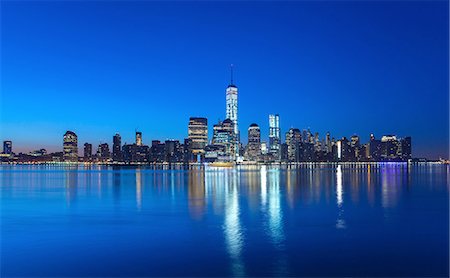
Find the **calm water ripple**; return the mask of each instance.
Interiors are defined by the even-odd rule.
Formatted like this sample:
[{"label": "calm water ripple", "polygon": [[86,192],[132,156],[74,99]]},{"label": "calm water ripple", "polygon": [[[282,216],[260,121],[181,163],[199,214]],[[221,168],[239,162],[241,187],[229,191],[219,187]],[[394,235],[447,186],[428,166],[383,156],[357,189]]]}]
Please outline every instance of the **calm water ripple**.
[{"label": "calm water ripple", "polygon": [[306,164],[292,167],[252,166],[229,168],[198,167],[191,169],[161,169],[146,167],[7,165],[0,166],[1,205],[1,276],[260,276],[449,276],[449,167],[444,165],[412,165],[392,163],[374,164]]}]

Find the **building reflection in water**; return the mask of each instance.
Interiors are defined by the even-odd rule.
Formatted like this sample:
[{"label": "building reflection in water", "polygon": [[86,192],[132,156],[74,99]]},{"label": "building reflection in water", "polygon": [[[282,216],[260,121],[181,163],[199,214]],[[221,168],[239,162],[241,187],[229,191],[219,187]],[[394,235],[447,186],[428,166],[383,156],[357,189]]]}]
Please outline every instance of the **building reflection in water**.
[{"label": "building reflection in water", "polygon": [[343,182],[342,165],[338,165],[336,171],[336,200],[338,211],[338,217],[336,223],[336,228],[341,229],[342,229],[346,228],[346,224],[344,218],[343,220],[344,213],[343,206],[344,198],[343,200],[344,191],[343,186]]},{"label": "building reflection in water", "polygon": [[367,187],[367,195],[368,203],[373,207],[375,204],[375,192],[374,187],[372,184],[373,175],[372,172],[372,165],[368,163],[366,173],[367,171],[367,177],[365,183],[366,181]]},{"label": "building reflection in water", "polygon": [[[276,168],[269,170],[269,179],[270,183],[268,200],[269,204],[269,209],[268,213],[269,219],[269,227],[270,235],[274,244],[276,248],[281,248],[284,240],[283,225],[283,218],[281,206],[280,180],[280,169]],[[263,173],[261,170],[261,176]]]},{"label": "building reflection in water", "polygon": [[78,178],[78,172],[77,165],[68,165],[64,167],[65,179],[65,185],[66,191],[65,189],[66,197],[66,201],[68,206],[69,206],[75,201],[77,196]]},{"label": "building reflection in water", "polygon": [[113,190],[114,202],[118,204],[120,203],[121,195],[121,175],[120,168],[116,166],[113,166],[112,171],[113,169]]},{"label": "building reflection in water", "polygon": [[193,219],[198,220],[202,219],[205,213],[206,206],[205,193],[205,169],[191,169],[188,174],[188,205],[190,214]]},{"label": "building reflection in water", "polygon": [[142,208],[142,181],[141,170],[142,169],[138,168],[135,170],[136,182],[136,207],[139,212]]},{"label": "building reflection in water", "polygon": [[231,259],[233,276],[245,276],[245,271],[242,259],[242,253],[244,238],[242,227],[240,221],[239,193],[238,188],[238,174],[237,169],[230,169],[225,177],[224,181],[225,191],[225,219],[223,227],[224,231],[227,248]]},{"label": "building reflection in water", "polygon": [[[268,229],[269,235],[276,251],[276,252],[280,253],[276,256],[275,265],[275,274],[278,276],[286,276],[288,272],[287,269],[287,256],[285,253],[285,238],[283,226],[283,215],[281,203],[280,178],[280,168],[273,168],[268,171],[269,180],[268,201]],[[261,171],[261,175],[267,175],[266,170],[262,168]]]},{"label": "building reflection in water", "polygon": [[239,200],[239,183],[240,175],[239,169],[218,169],[211,167],[206,170],[206,178],[202,179],[206,181],[205,186],[213,199],[213,201],[222,200],[224,205],[224,220],[223,229],[227,251],[230,257],[232,276],[245,276],[245,269],[242,257],[242,254],[244,242],[244,235],[242,225],[240,219],[241,214]]},{"label": "building reflection in water", "polygon": [[296,193],[298,190],[298,186],[297,171],[294,171],[290,169],[286,169],[285,173],[286,179],[286,193],[287,203],[290,208],[294,208],[296,197]]},{"label": "building reflection in water", "polygon": [[396,207],[403,193],[407,194],[409,190],[410,184],[410,179],[409,166],[401,163],[397,163],[393,164],[380,164],[381,186],[381,204],[385,214],[384,213],[385,218],[389,218],[390,209]]},{"label": "building reflection in water", "polygon": [[264,212],[265,211],[267,202],[267,169],[266,165],[262,165],[260,171],[261,189],[261,208]]}]

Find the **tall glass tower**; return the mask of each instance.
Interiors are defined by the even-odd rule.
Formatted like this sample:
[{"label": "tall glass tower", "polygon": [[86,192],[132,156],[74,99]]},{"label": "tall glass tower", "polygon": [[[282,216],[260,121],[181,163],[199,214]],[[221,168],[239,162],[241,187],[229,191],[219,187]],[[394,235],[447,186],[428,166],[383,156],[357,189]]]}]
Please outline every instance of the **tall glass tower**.
[{"label": "tall glass tower", "polygon": [[273,114],[269,115],[269,138],[270,152],[277,160],[281,158],[281,145],[280,147],[281,141],[280,134],[279,115],[277,114]]},{"label": "tall glass tower", "polygon": [[226,90],[226,118],[231,120],[233,123],[234,133],[236,145],[235,147],[236,155],[240,154],[239,153],[239,143],[240,139],[238,125],[238,89],[236,85],[234,85],[233,80],[233,65],[231,65],[231,81]]},{"label": "tall glass tower", "polygon": [[226,118],[230,119],[233,122],[235,135],[238,135],[238,90],[237,86],[233,84],[233,65],[231,65],[231,82],[228,86],[226,90]]}]

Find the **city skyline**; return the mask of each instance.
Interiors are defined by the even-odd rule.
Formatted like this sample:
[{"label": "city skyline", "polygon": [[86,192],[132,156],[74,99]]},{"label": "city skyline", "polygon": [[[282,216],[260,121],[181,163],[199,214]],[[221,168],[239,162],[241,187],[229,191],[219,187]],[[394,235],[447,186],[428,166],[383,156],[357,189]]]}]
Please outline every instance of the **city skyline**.
[{"label": "city skyline", "polygon": [[[142,3],[89,3],[77,5],[72,13],[73,3],[17,3],[7,2],[2,11],[2,22],[9,27],[2,36],[2,92],[0,141],[12,140],[15,152],[26,152],[41,148],[61,152],[61,135],[68,130],[75,131],[81,143],[88,142],[96,146],[100,143],[112,144],[112,136],[118,132],[122,137],[122,143],[134,143],[135,129],[143,132],[143,143],[150,145],[150,140],[183,139],[187,134],[187,120],[192,116],[208,118],[208,134],[212,134],[212,127],[218,119],[225,120],[225,89],[229,82],[229,64],[235,64],[234,80],[239,89],[239,126],[241,141],[247,142],[247,128],[254,122],[261,128],[261,141],[269,142],[268,115],[278,113],[283,118],[280,122],[281,136],[292,127],[318,131],[322,139],[328,131],[336,138],[358,134],[366,142],[372,132],[379,138],[387,133],[413,137],[413,156],[432,158],[448,158],[448,25],[448,15],[440,11],[449,3],[389,3],[391,13],[402,12],[399,19],[386,19],[385,3],[367,3],[363,4],[329,3],[325,6],[320,3],[192,3],[188,4]],[[234,21],[221,22],[213,18],[231,10]],[[80,15],[91,19],[91,25],[73,25]],[[272,8],[278,11],[268,24],[263,20]],[[177,18],[163,28],[164,17]],[[71,96],[70,110],[63,106],[67,96]],[[95,16],[101,11],[105,23],[96,21]],[[330,16],[330,21],[319,22],[323,16]],[[121,23],[112,22],[118,17],[126,20]],[[77,50],[69,44],[77,39]],[[183,35],[180,30],[184,23],[187,32]],[[202,22],[210,22],[210,27],[203,26]],[[160,18],[153,15],[158,12],[162,13]],[[121,43],[118,38],[131,43]],[[181,12],[188,7],[189,13]]]}]

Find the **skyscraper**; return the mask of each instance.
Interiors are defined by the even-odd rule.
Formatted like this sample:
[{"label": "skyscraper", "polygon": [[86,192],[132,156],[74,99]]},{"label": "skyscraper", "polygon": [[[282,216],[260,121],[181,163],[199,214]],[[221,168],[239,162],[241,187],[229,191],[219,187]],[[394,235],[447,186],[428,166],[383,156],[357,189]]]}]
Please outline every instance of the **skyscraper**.
[{"label": "skyscraper", "polygon": [[248,131],[248,136],[247,155],[247,159],[253,161],[257,160],[259,157],[261,153],[260,129],[258,125],[254,123],[249,126]]},{"label": "skyscraper", "polygon": [[8,155],[12,154],[12,141],[7,140],[9,141],[4,141],[3,144],[3,154],[8,154]]},{"label": "skyscraper", "polygon": [[121,161],[122,159],[121,141],[121,137],[120,134],[116,133],[113,137],[113,150],[112,157],[114,161]]},{"label": "skyscraper", "polygon": [[222,123],[222,121],[214,125],[213,130],[212,145],[223,146],[225,150],[224,153],[224,159],[228,161],[235,160],[237,152],[236,147],[237,147],[236,140],[234,132],[234,126],[233,122],[229,119],[225,119]]},{"label": "skyscraper", "polygon": [[142,146],[142,132],[136,131],[136,136],[135,134],[136,138],[136,145],[138,146]]},{"label": "skyscraper", "polygon": [[326,135],[325,143],[326,147],[326,151],[327,153],[331,153],[331,145],[330,132],[327,132]]},{"label": "skyscraper", "polygon": [[272,114],[270,115],[269,116],[269,144],[270,152],[274,157],[278,161],[281,157],[281,146],[280,148],[281,140],[280,134],[279,115],[277,114]]},{"label": "skyscraper", "polygon": [[68,131],[64,134],[63,141],[63,157],[64,161],[74,162],[78,161],[78,151],[77,140],[77,136],[74,132],[70,131]]},{"label": "skyscraper", "polygon": [[399,141],[398,141],[396,136],[394,135],[383,135],[381,139],[381,156],[383,160],[394,160],[397,158],[397,154],[399,146]]},{"label": "skyscraper", "polygon": [[402,138],[400,141],[400,155],[399,155],[402,160],[406,161],[409,159],[411,159],[411,137],[405,137],[407,138]]},{"label": "skyscraper", "polygon": [[291,161],[299,161],[300,159],[300,146],[302,138],[300,130],[296,128],[290,128],[288,132],[286,132],[286,136],[287,152],[288,160]]},{"label": "skyscraper", "polygon": [[107,143],[103,143],[98,146],[97,155],[97,157],[102,161],[104,161],[110,158],[110,156],[109,145]]},{"label": "skyscraper", "polygon": [[238,147],[240,139],[238,125],[238,89],[236,85],[234,85],[233,80],[233,65],[231,65],[231,81],[226,90],[226,118],[229,119],[233,122],[234,134],[236,139],[236,143],[235,150],[238,155],[239,149]]},{"label": "skyscraper", "polygon": [[86,143],[84,145],[84,161],[89,161],[92,157],[92,144]]},{"label": "skyscraper", "polygon": [[207,119],[202,117],[190,117],[188,128],[188,138],[190,141],[190,152],[195,155],[204,153],[204,150],[207,144],[208,140],[208,130]]},{"label": "skyscraper", "polygon": [[352,148],[354,148],[359,147],[360,143],[360,141],[359,137],[360,136],[355,135],[351,136],[351,138],[350,143]]}]

